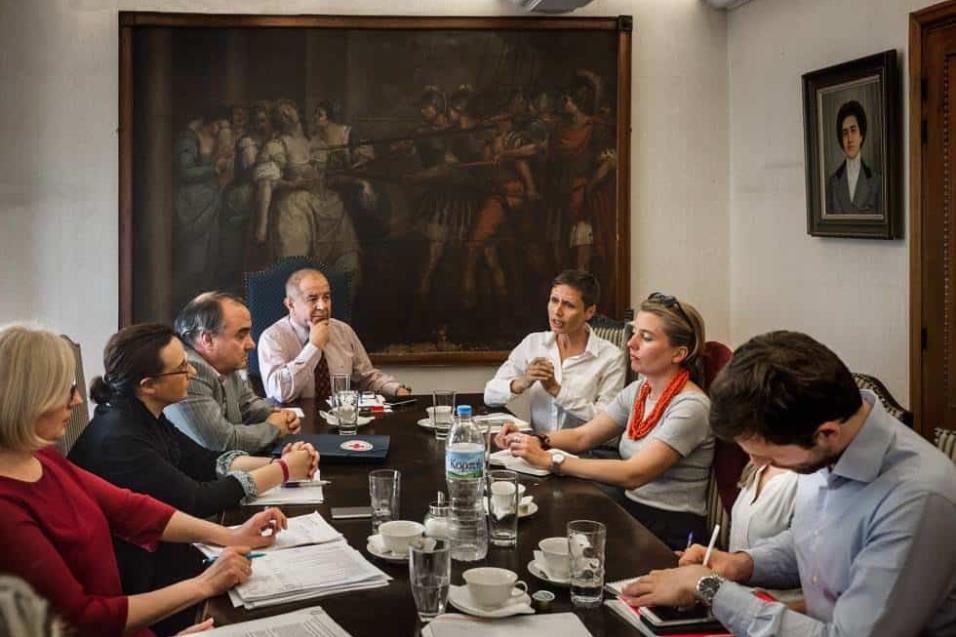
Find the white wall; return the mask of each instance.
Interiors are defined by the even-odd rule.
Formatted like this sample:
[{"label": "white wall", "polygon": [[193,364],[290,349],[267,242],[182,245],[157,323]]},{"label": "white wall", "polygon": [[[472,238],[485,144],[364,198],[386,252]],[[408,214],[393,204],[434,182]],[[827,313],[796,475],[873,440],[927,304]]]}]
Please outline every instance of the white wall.
[{"label": "white wall", "polygon": [[758,0],[729,13],[728,23],[730,119],[730,309],[732,341],[737,345],[756,333],[782,328],[806,331],[834,349],[854,370],[878,375],[905,406],[909,404],[908,369],[908,240],[889,241],[816,238],[806,235],[806,222],[801,74],[895,47],[899,55],[903,101],[902,134],[904,209],[908,208],[907,119],[908,14],[931,3],[924,0],[797,0],[789,2]]},{"label": "white wall", "polygon": [[[0,0],[0,140],[0,253],[5,272],[0,282],[0,321],[31,319],[72,336],[82,343],[88,378],[101,370],[100,352],[117,324],[118,238],[117,216],[117,12],[122,9],[202,12],[497,15],[518,13],[502,0],[419,0],[397,3],[384,0],[178,0],[174,1],[58,0]],[[597,0],[576,15],[634,15],[636,26],[634,37],[631,253],[633,301],[659,288],[688,297],[706,315],[711,337],[726,339],[730,334],[728,290],[726,17],[695,0]],[[400,368],[401,378],[421,391],[442,383],[463,391],[478,391],[492,372],[491,368]]]}]

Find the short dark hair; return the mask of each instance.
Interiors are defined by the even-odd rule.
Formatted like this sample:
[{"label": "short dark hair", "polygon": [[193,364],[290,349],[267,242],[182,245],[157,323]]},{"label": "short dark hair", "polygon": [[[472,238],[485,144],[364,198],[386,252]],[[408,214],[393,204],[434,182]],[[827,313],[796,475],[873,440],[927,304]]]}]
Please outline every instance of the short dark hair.
[{"label": "short dark hair", "polygon": [[163,364],[160,357],[160,351],[169,344],[176,335],[172,328],[165,325],[153,323],[144,323],[123,328],[109,339],[103,354],[104,375],[93,379],[90,389],[91,398],[98,404],[108,403],[114,395],[133,396],[141,380],[162,372]]},{"label": "short dark hair", "polygon": [[576,290],[581,296],[585,309],[597,304],[600,299],[600,285],[595,276],[591,273],[583,270],[571,269],[567,269],[558,274],[551,282],[551,288],[560,285],[566,285]]},{"label": "short dark hair", "polygon": [[854,100],[852,100],[843,104],[838,111],[836,122],[836,136],[840,147],[843,148],[842,131],[842,126],[844,119],[850,116],[854,116],[857,121],[861,136],[865,142],[867,131],[867,121],[864,109],[860,103]]},{"label": "short dark hair", "polygon": [[184,343],[192,346],[203,332],[209,332],[213,334],[221,334],[224,327],[224,315],[222,307],[223,302],[228,300],[245,306],[244,300],[240,297],[226,292],[212,291],[200,294],[189,302],[180,312],[176,318],[174,324],[175,331]]},{"label": "short dark hair", "polygon": [[795,444],[805,448],[814,447],[814,434],[821,424],[831,421],[845,421],[861,408],[862,398],[849,369],[830,349],[805,334],[788,331],[776,331],[753,337],[735,351],[731,360],[710,387],[710,425],[716,435],[725,440],[757,436],[771,444],[782,445]]}]

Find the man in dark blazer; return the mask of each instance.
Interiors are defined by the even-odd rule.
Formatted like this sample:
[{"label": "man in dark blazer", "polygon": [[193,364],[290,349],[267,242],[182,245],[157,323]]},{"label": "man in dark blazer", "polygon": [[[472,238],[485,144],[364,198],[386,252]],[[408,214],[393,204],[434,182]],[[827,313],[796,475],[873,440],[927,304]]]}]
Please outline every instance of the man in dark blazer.
[{"label": "man in dark blazer", "polygon": [[883,213],[882,184],[882,174],[863,162],[861,152],[867,134],[867,119],[862,106],[856,101],[849,101],[841,106],[838,112],[836,132],[839,143],[845,154],[845,159],[828,179],[826,186],[826,214],[862,213],[879,214]]}]

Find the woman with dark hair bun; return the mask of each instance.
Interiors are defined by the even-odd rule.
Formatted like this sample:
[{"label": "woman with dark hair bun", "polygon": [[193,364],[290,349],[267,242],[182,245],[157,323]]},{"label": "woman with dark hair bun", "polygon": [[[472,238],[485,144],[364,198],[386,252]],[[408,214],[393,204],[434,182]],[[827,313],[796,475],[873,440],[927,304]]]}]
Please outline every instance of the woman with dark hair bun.
[{"label": "woman with dark hair bun", "polygon": [[[74,463],[116,485],[148,495],[197,517],[211,517],[289,479],[304,479],[314,474],[318,463],[318,453],[306,442],[287,445],[281,458],[273,464],[270,458],[252,457],[241,451],[218,452],[204,448],[173,426],[163,415],[163,408],[186,398],[189,380],[197,372],[188,362],[183,345],[171,328],[157,324],[141,324],[122,329],[109,340],[104,352],[104,376],[93,379],[90,392],[97,405],[93,418],[68,455]],[[176,547],[165,547],[154,555],[123,541],[116,541],[116,551],[125,591],[132,592],[149,590],[170,580],[181,579],[183,573],[169,573],[165,551]]]}]

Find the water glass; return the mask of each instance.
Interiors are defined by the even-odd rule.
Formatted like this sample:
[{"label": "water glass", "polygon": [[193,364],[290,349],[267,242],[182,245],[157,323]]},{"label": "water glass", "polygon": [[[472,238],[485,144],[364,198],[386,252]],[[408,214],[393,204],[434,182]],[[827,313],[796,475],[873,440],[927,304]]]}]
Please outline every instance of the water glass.
[{"label": "water glass", "polygon": [[593,608],[602,604],[605,568],[606,527],[602,523],[586,520],[577,520],[567,523],[567,532],[570,567],[570,593],[572,604],[576,607]]},{"label": "water glass", "polygon": [[409,546],[409,582],[420,620],[426,623],[435,617],[445,612],[449,589],[451,565],[449,541],[440,539],[424,538]]},{"label": "water glass", "polygon": [[[347,391],[351,389],[350,383],[351,381],[350,375],[346,374],[331,374],[330,379],[332,398],[336,397],[339,392],[343,391]],[[324,397],[316,397],[320,399]]]},{"label": "water glass", "polygon": [[434,430],[436,439],[441,440],[446,440],[454,420],[454,415],[456,392],[451,390],[433,390],[432,426]]},{"label": "water glass", "polygon": [[400,472],[392,469],[382,469],[369,472],[369,485],[370,501],[372,512],[372,532],[377,534],[380,525],[385,522],[399,519],[400,485]]},{"label": "water glass", "polygon": [[357,422],[359,410],[359,395],[357,391],[350,390],[336,392],[334,401],[335,405],[334,412],[338,422],[339,435],[355,435],[357,431]]},{"label": "water glass", "polygon": [[518,476],[516,472],[508,470],[495,470],[487,472],[488,488],[489,532],[491,545],[505,547],[515,547],[517,543],[517,526],[520,497]]}]

